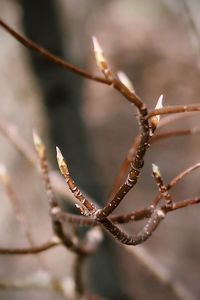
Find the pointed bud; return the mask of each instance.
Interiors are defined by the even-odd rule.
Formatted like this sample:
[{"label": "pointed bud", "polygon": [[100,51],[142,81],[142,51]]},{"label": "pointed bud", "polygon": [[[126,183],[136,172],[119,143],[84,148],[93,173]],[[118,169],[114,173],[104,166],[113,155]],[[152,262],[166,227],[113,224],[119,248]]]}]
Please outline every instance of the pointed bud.
[{"label": "pointed bud", "polygon": [[119,79],[131,92],[135,93],[134,87],[133,87],[132,83],[128,77],[123,71],[119,71],[117,74]]},{"label": "pointed bud", "polygon": [[[159,98],[155,107],[155,109],[158,109],[163,108],[163,94],[161,94]],[[158,123],[160,119],[160,115],[157,115]]]},{"label": "pointed bud", "polygon": [[97,64],[97,65],[100,69],[102,72],[103,68],[103,65],[108,63],[106,61],[106,60],[103,54],[103,51],[96,37],[94,36],[92,37],[93,43],[94,51]]},{"label": "pointed bud", "polygon": [[158,166],[154,164],[152,164],[152,170],[155,177],[160,177],[161,176],[160,171]]},{"label": "pointed bud", "polygon": [[7,184],[9,181],[9,177],[7,171],[7,170],[4,164],[0,164],[0,180],[5,184]]},{"label": "pointed bud", "polygon": [[92,37],[93,43],[94,51],[97,65],[101,72],[103,72],[103,73],[107,79],[112,79],[112,74],[108,65],[108,63],[105,57],[104,56],[103,51],[96,37],[94,36]]},{"label": "pointed bud", "polygon": [[33,130],[33,137],[34,145],[39,157],[42,158],[44,155],[45,151],[45,147],[41,139],[37,133],[37,132],[34,128]]},{"label": "pointed bud", "polygon": [[[152,127],[153,131],[156,129],[159,123],[160,119],[160,115],[156,115],[154,116],[153,116],[150,120]],[[159,98],[155,107],[155,109],[159,109],[163,107],[163,102],[162,104],[163,100],[163,96],[162,94]]]},{"label": "pointed bud", "polygon": [[63,156],[59,148],[57,147],[56,146],[57,158],[58,165],[62,175],[66,178],[68,178],[69,174],[68,168]]}]

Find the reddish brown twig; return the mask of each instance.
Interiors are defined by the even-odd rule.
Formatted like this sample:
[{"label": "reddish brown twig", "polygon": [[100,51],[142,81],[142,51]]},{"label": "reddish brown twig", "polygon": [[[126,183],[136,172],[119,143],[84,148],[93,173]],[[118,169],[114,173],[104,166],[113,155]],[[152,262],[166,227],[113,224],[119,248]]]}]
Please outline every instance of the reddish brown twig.
[{"label": "reddish brown twig", "polygon": [[[173,187],[183,178],[188,175],[193,171],[199,168],[200,167],[200,163],[198,163],[186,169],[173,178],[169,183],[168,185],[167,183],[167,189],[169,190]],[[153,207],[156,207],[159,202],[161,198],[161,196],[159,193],[155,198],[152,203]]]},{"label": "reddish brown twig", "polygon": [[7,255],[21,255],[36,254],[40,253],[52,248],[61,244],[60,240],[56,238],[52,238],[52,239],[45,243],[39,246],[36,246],[28,248],[0,248],[0,254]]},{"label": "reddish brown twig", "polygon": [[[146,121],[145,117],[148,113],[147,108],[143,102],[143,108],[138,107],[140,114],[139,122],[141,130],[140,134],[137,139],[135,145],[135,155],[130,162],[130,170],[125,181],[125,183],[120,186],[116,193],[112,192],[107,203],[104,208],[98,211],[96,215],[99,220],[106,217],[113,212],[123,199],[128,192],[136,185],[139,175],[144,163],[144,157],[147,150],[149,146],[150,140],[154,132],[158,125],[160,119],[159,115],[155,115],[154,118],[150,118],[150,124]],[[162,100],[163,96],[161,95],[158,100],[156,107],[162,107]],[[127,160],[126,159],[124,167],[126,168],[127,164]],[[121,170],[121,173],[125,170]]]},{"label": "reddish brown twig", "polygon": [[46,59],[63,68],[70,70],[75,73],[88,79],[106,84],[110,84],[111,83],[103,78],[93,75],[91,75],[91,73],[81,69],[69,63],[57,56],[51,53],[45,49],[39,46],[35,43],[33,42],[29,39],[16,32],[14,29],[9,26],[1,19],[0,20],[0,26],[6,30],[9,33],[17,40],[26,47],[34,51],[42,56]]},{"label": "reddish brown twig", "polygon": [[167,187],[164,183],[159,169],[155,164],[152,164],[153,176],[159,189],[159,191],[161,196],[165,201],[165,205],[167,208],[172,206],[172,198],[169,192]]},{"label": "reddish brown twig", "polygon": [[[166,186],[163,181],[159,171],[154,169],[154,176],[158,185],[160,192],[149,207],[139,211],[120,216],[109,216],[120,203],[128,192],[135,186],[144,163],[144,158],[152,136],[158,125],[160,115],[194,111],[200,111],[200,105],[189,105],[162,107],[157,107],[153,110],[149,112],[144,102],[138,97],[130,84],[122,77],[118,79],[111,70],[96,39],[94,39],[94,48],[98,67],[103,72],[105,79],[91,74],[66,62],[58,57],[50,53],[29,40],[23,37],[10,27],[0,20],[0,25],[25,46],[35,51],[47,59],[86,78],[105,84],[111,85],[119,92],[130,102],[136,106],[138,113],[138,118],[140,129],[140,134],[135,143],[120,176],[122,177],[125,173],[125,169],[130,165],[130,169],[125,181],[112,195],[107,204],[101,209],[97,209],[93,202],[86,198],[78,188],[70,176],[67,166],[59,150],[57,152],[58,162],[61,172],[65,179],[72,193],[80,203],[79,209],[81,213],[88,217],[77,216],[63,213],[52,191],[44,146],[38,136],[35,134],[35,145],[40,161],[40,165],[47,194],[50,206],[50,215],[55,235],[57,239],[57,243],[61,244],[77,254],[77,262],[75,276],[77,294],[83,296],[84,291],[81,274],[82,265],[84,258],[95,251],[101,239],[95,230],[100,230],[98,226],[91,229],[82,241],[76,236],[71,236],[63,230],[63,222],[66,220],[76,224],[101,225],[117,240],[124,244],[131,245],[136,245],[142,243],[149,238],[156,229],[167,213],[186,206],[196,204],[200,202],[200,197],[184,200],[174,204],[169,193],[169,189],[190,172],[200,166],[199,164],[192,167],[179,174]],[[118,227],[115,223],[124,223],[133,220],[138,220],[144,218],[148,219],[144,227],[138,234],[130,235]],[[36,251],[44,251],[54,246],[53,240],[42,246],[37,247],[18,249],[0,249],[0,254],[18,254],[39,253]],[[163,133],[157,140],[170,136],[190,134],[192,132],[180,131],[171,133]],[[158,206],[161,196],[166,201],[164,206]]]},{"label": "reddish brown twig", "polygon": [[149,112],[146,118],[148,119],[156,115],[173,114],[175,113],[190,112],[200,111],[200,105],[198,104],[193,104],[189,105],[185,105],[169,106],[167,106],[159,109],[155,109]]},{"label": "reddish brown twig", "polygon": [[[151,205],[150,206],[138,211],[134,211],[126,214],[121,214],[108,217],[110,221],[116,224],[124,224],[130,222],[142,220],[151,216],[155,208],[158,204],[160,200],[163,196],[159,193],[153,201]],[[77,224],[83,226],[93,226],[98,224],[97,220],[95,219],[87,218],[82,216],[78,216],[73,214],[61,212],[56,215],[56,217],[62,222],[71,222],[69,223]],[[198,163],[186,169],[173,178],[166,186],[169,191],[172,187],[173,187],[181,180],[192,172],[200,167],[200,163]],[[167,212],[173,211],[175,207],[179,207],[179,205],[175,203],[174,203],[170,210],[168,208]],[[163,209],[166,207],[164,206],[161,208]]]},{"label": "reddish brown twig", "polygon": [[113,197],[104,207],[105,208],[100,209],[96,212],[96,216],[98,220],[105,218],[116,209],[116,208],[120,203],[124,197],[129,191],[137,182],[138,177],[143,166],[144,156],[149,145],[150,131],[150,127],[149,123],[145,117],[148,113],[145,103],[136,95],[132,89],[130,90],[124,83],[117,79],[115,77],[113,73],[109,67],[108,63],[103,54],[103,51],[100,46],[96,38],[94,38],[93,41],[94,45],[94,49],[97,65],[104,75],[106,79],[110,78],[109,79],[112,83],[113,87],[121,93],[125,98],[136,106],[138,110],[139,114],[139,123],[141,130],[141,137],[140,142],[138,145],[135,158],[132,163],[130,172],[127,177],[126,181],[119,189]]},{"label": "reddish brown twig", "polygon": [[200,167],[200,163],[197,163],[192,166],[186,169],[180,173],[170,181],[170,182],[167,186],[168,189],[170,189],[174,186],[181,180],[184,179],[182,178],[188,175],[193,171],[199,168]]},{"label": "reddish brown twig", "polygon": [[58,207],[58,203],[52,190],[52,189],[49,176],[49,169],[46,156],[46,149],[41,139],[38,135],[34,129],[33,134],[33,139],[36,151],[39,159],[41,171],[43,178],[43,180],[47,196],[49,202],[50,208],[51,209],[54,207]]},{"label": "reddish brown twig", "polygon": [[106,218],[105,218],[100,221],[101,223],[108,232],[117,240],[123,244],[130,245],[134,245],[134,246],[142,243],[148,239],[156,229],[162,220],[163,218],[164,220],[165,215],[164,211],[161,209],[155,209],[151,216],[148,220],[146,224],[141,231],[137,234],[133,235],[129,235],[111,222],[111,221]]},{"label": "reddish brown twig", "polygon": [[[110,196],[109,195],[109,200],[110,200],[119,188],[122,183],[123,180],[128,171],[131,161],[132,161],[136,151],[138,145],[140,141],[140,135],[137,135],[132,144],[121,166],[118,174],[113,184],[112,190]],[[153,135],[150,141],[150,145],[154,144],[154,143],[162,140],[165,139],[173,137],[177,137],[191,135],[200,133],[200,128],[192,128],[190,129],[186,129],[174,130],[165,132],[157,133]],[[168,124],[168,122],[164,123],[161,123],[162,126],[158,126],[161,127]],[[174,119],[174,121],[176,120],[178,119]]]},{"label": "reddish brown twig", "polygon": [[61,173],[65,179],[66,182],[69,188],[76,198],[79,200],[83,207],[78,206],[82,214],[89,215],[93,215],[96,210],[96,209],[93,203],[84,196],[76,185],[72,178],[70,176],[67,165],[61,152],[59,148],[58,147],[56,148],[57,152],[57,159],[58,163]]},{"label": "reddish brown twig", "polygon": [[[44,145],[41,139],[36,132],[37,131],[34,131],[33,136],[35,147],[39,158],[41,170],[43,176],[43,180],[48,199],[50,208],[50,213],[52,224],[53,229],[55,234],[60,240],[62,244],[64,246],[78,255],[83,256],[85,256],[92,253],[95,250],[90,245],[88,242],[83,244],[78,240],[77,239],[73,239],[71,236],[64,232],[63,228],[62,223],[56,216],[58,214],[62,211],[56,199],[52,190],[51,183],[49,178],[49,174],[48,165],[46,157],[46,150]],[[59,158],[60,167],[64,173],[66,172],[64,160],[62,162],[60,155]]]}]

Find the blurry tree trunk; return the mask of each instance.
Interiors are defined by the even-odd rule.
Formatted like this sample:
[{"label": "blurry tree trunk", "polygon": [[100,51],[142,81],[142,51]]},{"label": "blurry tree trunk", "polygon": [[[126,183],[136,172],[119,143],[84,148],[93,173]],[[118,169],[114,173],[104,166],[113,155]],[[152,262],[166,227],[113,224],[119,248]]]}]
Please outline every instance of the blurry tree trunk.
[{"label": "blurry tree trunk", "polygon": [[[85,127],[81,117],[81,90],[83,79],[71,73],[56,66],[33,52],[31,52],[31,56],[34,70],[43,95],[43,99],[46,109],[49,122],[50,134],[53,146],[58,145],[64,154],[69,164],[72,175],[80,187],[93,197],[98,201],[102,201],[102,192],[96,179],[95,172],[95,165],[86,133]],[[40,45],[46,48],[58,56],[63,57],[72,62],[74,59],[70,55],[67,48],[64,55],[58,11],[54,0],[39,1],[31,0],[20,0],[24,11],[23,18],[24,25],[27,36]],[[113,244],[111,240],[106,237],[102,245],[100,250],[94,257],[90,259],[89,276],[91,287],[94,291],[104,296],[114,300],[121,299],[127,299],[123,292],[119,283],[118,273],[113,253]],[[68,40],[70,44],[70,38],[66,37]]]}]

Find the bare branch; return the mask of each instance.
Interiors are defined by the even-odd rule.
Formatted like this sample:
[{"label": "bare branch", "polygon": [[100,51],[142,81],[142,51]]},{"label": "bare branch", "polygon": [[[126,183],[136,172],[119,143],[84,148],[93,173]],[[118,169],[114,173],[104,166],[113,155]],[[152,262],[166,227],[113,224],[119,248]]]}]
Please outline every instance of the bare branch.
[{"label": "bare branch", "polygon": [[9,26],[1,19],[0,20],[0,26],[4,29],[12,36],[22,44],[26,47],[36,52],[42,56],[46,59],[52,62],[61,67],[69,70],[75,73],[88,79],[106,84],[110,84],[111,83],[103,78],[93,75],[90,73],[86,71],[76,67],[57,56],[51,53],[45,49],[39,46],[35,43],[33,42],[29,39],[24,37],[20,34],[15,31],[14,29]]},{"label": "bare branch", "polygon": [[[159,193],[155,198],[150,206],[138,211],[134,211],[126,214],[113,215],[108,218],[112,223],[117,224],[124,224],[130,222],[142,220],[146,218],[150,218],[150,217],[154,211],[155,207],[157,206],[159,202],[162,197],[163,196]],[[68,222],[73,224],[77,224],[83,226],[93,226],[98,224],[97,220],[76,215],[68,213],[61,212],[57,214],[56,218],[62,222]],[[186,169],[173,178],[170,182],[170,183],[166,185],[167,189],[169,190],[173,187],[182,179],[193,171],[199,168],[200,167],[200,163],[198,163]],[[170,210],[169,209],[165,210],[166,213],[177,209],[186,206],[199,203],[198,202],[198,196],[196,201],[196,198],[188,202],[188,200],[181,201],[180,203],[174,203]],[[162,209],[165,209],[165,206],[162,206]]]},{"label": "bare branch", "polygon": [[[141,136],[137,135],[132,144],[122,164],[121,165],[119,172],[113,184],[112,190],[110,196],[109,195],[109,200],[111,199],[118,189],[122,183],[122,181],[128,171],[128,169],[132,160],[135,155],[136,150],[138,145],[140,141],[140,137]],[[183,129],[158,133],[152,136],[151,140],[150,141],[150,145],[161,140],[173,137],[188,136],[186,135],[200,134],[200,128],[192,128],[190,129]],[[162,126],[167,125],[168,122],[165,123],[167,124],[163,123],[161,124]],[[161,127],[160,125],[159,128]]]},{"label": "bare branch", "polygon": [[[152,214],[155,208],[158,204],[160,200],[163,196],[159,193],[152,202],[152,204],[148,207],[142,210],[138,211],[131,212],[126,214],[112,216],[110,219],[113,222],[117,224],[121,224],[133,221],[136,221],[141,220],[145,218],[149,218]],[[200,167],[200,163],[198,163],[186,169],[173,178],[166,186],[168,191],[169,190],[173,187],[181,180],[186,176],[190,174],[192,171],[196,170]],[[172,207],[166,211],[164,212],[169,212],[175,210],[175,207],[180,208],[185,205],[185,201],[182,202],[184,203],[180,202],[182,204],[174,203]],[[197,200],[191,201],[191,205],[193,204],[197,204],[198,202],[198,197]],[[186,206],[190,205],[190,200],[188,203],[186,200],[187,205]],[[163,205],[162,209],[165,209]]]},{"label": "bare branch", "polygon": [[164,211],[160,209],[155,209],[151,216],[142,230],[137,234],[133,235],[129,235],[122,230],[111,222],[111,221],[106,218],[105,218],[100,221],[99,221],[110,234],[117,240],[123,244],[129,245],[133,245],[134,246],[142,243],[148,239],[156,229],[162,220],[164,219],[165,215]]},{"label": "bare branch", "polygon": [[174,113],[191,112],[200,111],[200,105],[198,104],[193,104],[189,105],[185,105],[169,106],[167,106],[159,109],[155,109],[149,112],[146,118],[148,119],[156,115],[172,114]]},{"label": "bare branch", "polygon": [[151,144],[155,142],[160,141],[160,140],[169,138],[174,137],[185,136],[189,135],[198,134],[200,133],[200,128],[192,128],[190,129],[184,129],[169,131],[158,133],[153,136],[151,140]]},{"label": "bare branch", "polygon": [[[97,211],[96,215],[99,220],[108,216],[113,212],[123,199],[128,192],[136,185],[139,175],[144,163],[144,157],[149,146],[150,140],[157,126],[158,126],[159,118],[158,114],[153,120],[151,117],[151,122],[153,122],[150,126],[145,117],[148,113],[144,103],[143,105],[144,109],[138,108],[140,113],[139,124],[140,122],[141,131],[140,135],[136,141],[135,145],[136,149],[135,155],[130,163],[130,170],[126,179],[125,183],[120,186],[118,190],[115,194],[112,192],[108,202],[103,209]],[[160,96],[156,106],[162,106],[162,96]],[[127,168],[127,159],[123,167]],[[114,188],[117,186],[115,184]]]},{"label": "bare branch", "polygon": [[167,187],[164,183],[159,169],[155,164],[152,164],[153,175],[160,192],[161,196],[165,201],[165,205],[168,209],[168,207],[172,207],[172,198],[169,192]]},{"label": "bare branch", "polygon": [[[16,218],[19,223],[21,226],[25,236],[28,242],[31,247],[35,247],[34,239],[33,239],[31,231],[26,217],[20,204],[20,202],[14,190],[9,176],[8,176],[6,168],[2,165],[0,165],[0,179],[3,183],[7,194],[15,213]],[[48,269],[43,260],[37,254],[36,258],[39,264],[40,268],[41,268],[46,271]]]},{"label": "bare branch", "polygon": [[[57,159],[58,163],[61,173],[65,179],[66,182],[69,188],[76,198],[78,199],[85,209],[84,208],[81,212],[84,214],[89,215],[95,214],[93,213],[97,210],[96,209],[93,203],[89,200],[85,198],[70,176],[67,165],[61,152],[59,148],[58,147],[56,148],[57,154]],[[80,208],[82,207],[77,207]]]},{"label": "bare branch", "polygon": [[35,254],[40,253],[52,248],[61,244],[60,240],[58,238],[54,237],[52,239],[45,243],[39,246],[36,246],[28,248],[0,248],[0,254],[3,255],[24,255]]},{"label": "bare branch", "polygon": [[41,172],[42,172],[42,176],[45,188],[49,203],[50,207],[50,208],[57,207],[58,205],[58,203],[52,190],[51,184],[49,176],[49,169],[46,156],[46,149],[41,139],[38,135],[34,129],[33,133],[33,137],[35,148],[37,152],[40,164]]},{"label": "bare branch", "polygon": [[[186,169],[173,178],[169,183],[168,185],[167,183],[167,189],[169,190],[173,187],[182,179],[186,176],[190,174],[193,171],[199,168],[200,167],[200,163],[198,163]],[[155,198],[152,203],[153,207],[156,207],[159,202],[161,198],[161,194],[158,194]]]},{"label": "bare branch", "polygon": [[200,163],[197,163],[192,166],[186,169],[180,173],[170,181],[170,182],[167,186],[168,189],[170,189],[174,186],[181,180],[184,179],[182,178],[188,175],[193,171],[199,168],[200,167]]}]

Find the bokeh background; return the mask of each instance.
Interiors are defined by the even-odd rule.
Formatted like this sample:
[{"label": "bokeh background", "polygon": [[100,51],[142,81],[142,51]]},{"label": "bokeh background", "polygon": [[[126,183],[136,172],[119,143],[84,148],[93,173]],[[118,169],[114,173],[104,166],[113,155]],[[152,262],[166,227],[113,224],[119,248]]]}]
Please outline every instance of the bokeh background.
[{"label": "bokeh background", "polygon": [[[86,0],[74,0],[40,1],[26,0],[22,1],[0,0],[0,17],[15,29],[77,65],[98,74],[92,47],[91,36],[97,36],[114,71],[123,70],[132,81],[137,92],[150,108],[154,107],[160,94],[164,94],[164,105],[198,103],[200,94],[199,78],[200,74],[200,20],[199,15],[200,5],[198,0],[188,1],[189,15],[183,1],[150,1],[112,0],[108,1]],[[17,128],[22,136],[32,145],[32,127],[37,129],[48,147],[49,159],[56,166],[54,146],[59,145],[64,150],[73,176],[82,188],[102,203],[108,195],[114,179],[138,129],[135,117],[135,109],[110,87],[83,79],[48,63],[22,46],[0,27],[0,119],[9,121]],[[168,271],[171,279],[180,282],[191,294],[190,299],[199,299],[200,293],[199,279],[200,269],[199,255],[200,245],[199,206],[193,206],[168,215],[162,224],[149,240],[143,246],[154,259]],[[157,190],[151,174],[151,164],[156,163],[160,168],[166,183],[182,170],[199,161],[200,135],[167,139],[154,144],[148,151],[138,185],[124,200],[117,211],[126,212],[147,206],[156,194]],[[17,152],[15,148],[4,135],[0,133],[0,159],[7,167],[16,191],[27,217],[35,240],[38,244],[51,235],[51,229],[46,198],[41,180],[28,162]],[[162,283],[131,254],[119,245],[115,251],[115,262],[118,266],[118,274],[122,275],[121,284],[130,299],[179,299]],[[27,243],[2,186],[0,186],[1,207],[0,212],[0,234],[1,246],[25,246]],[[2,257],[0,259],[0,278],[22,278],[38,269],[38,263],[34,257]],[[71,273],[72,267],[73,255],[60,248],[41,255],[43,259],[56,276],[61,277]],[[177,185],[172,194],[175,200],[180,200],[200,194],[199,172],[196,171]],[[25,290],[11,290],[0,290],[0,299],[38,299],[63,299],[51,291]],[[165,129],[180,129],[198,127],[199,114],[194,114],[173,123]],[[125,227],[131,232],[136,232],[143,226],[143,222],[129,225]],[[93,286],[98,285],[98,273]]]}]

